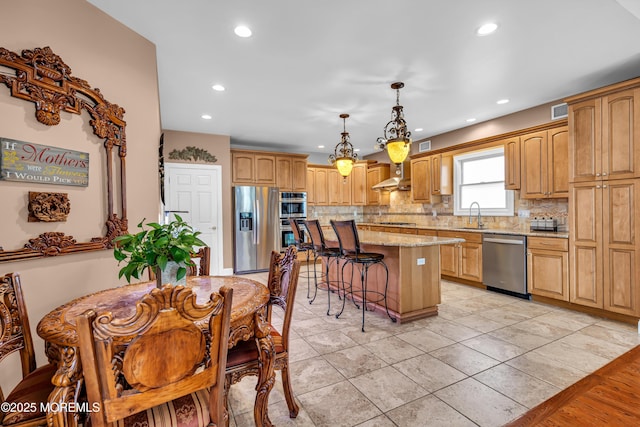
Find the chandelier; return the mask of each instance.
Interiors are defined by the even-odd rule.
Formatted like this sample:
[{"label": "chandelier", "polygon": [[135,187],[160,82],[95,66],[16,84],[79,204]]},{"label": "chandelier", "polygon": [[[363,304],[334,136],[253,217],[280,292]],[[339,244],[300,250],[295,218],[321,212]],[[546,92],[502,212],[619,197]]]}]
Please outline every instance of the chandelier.
[{"label": "chandelier", "polygon": [[397,95],[396,100],[396,104],[392,109],[392,118],[386,125],[384,129],[384,137],[379,137],[375,146],[376,149],[386,149],[390,159],[396,166],[396,174],[400,175],[401,171],[400,166],[407,156],[410,150],[411,138],[411,132],[407,130],[407,125],[404,119],[403,108],[399,102],[399,95],[400,89],[404,87],[404,83],[400,82],[391,83],[391,88],[396,90]]},{"label": "chandelier", "polygon": [[330,155],[328,160],[331,165],[335,165],[338,171],[343,178],[344,182],[346,182],[346,178],[351,172],[354,164],[357,159],[357,155],[354,151],[353,147],[349,140],[349,134],[346,130],[346,120],[349,116],[349,114],[340,114],[340,116],[343,120],[343,131],[341,134],[341,141],[335,146],[334,154]]}]

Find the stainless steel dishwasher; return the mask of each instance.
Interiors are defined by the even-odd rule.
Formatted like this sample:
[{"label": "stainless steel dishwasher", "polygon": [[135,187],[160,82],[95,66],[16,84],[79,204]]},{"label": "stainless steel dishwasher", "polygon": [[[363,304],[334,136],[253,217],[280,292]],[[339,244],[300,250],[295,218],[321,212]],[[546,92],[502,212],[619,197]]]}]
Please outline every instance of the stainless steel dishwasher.
[{"label": "stainless steel dishwasher", "polygon": [[483,283],[488,289],[502,291],[517,296],[525,298],[530,298],[527,290],[526,257],[526,236],[520,235],[499,234],[493,233],[483,233],[483,244],[482,248],[483,268]]}]

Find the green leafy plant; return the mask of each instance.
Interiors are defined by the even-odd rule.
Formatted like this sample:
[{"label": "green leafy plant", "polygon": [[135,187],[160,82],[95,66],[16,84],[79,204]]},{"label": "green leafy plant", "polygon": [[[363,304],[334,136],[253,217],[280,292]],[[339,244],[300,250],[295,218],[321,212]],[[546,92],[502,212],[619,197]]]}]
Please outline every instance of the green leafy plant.
[{"label": "green leafy plant", "polygon": [[163,271],[170,260],[180,264],[176,279],[179,280],[186,276],[186,266],[192,266],[191,255],[194,251],[194,247],[198,247],[207,245],[198,238],[201,233],[196,231],[179,216],[175,214],[175,220],[165,224],[160,224],[152,222],[146,224],[147,230],[143,224],[144,220],[136,226],[142,230],[135,234],[128,234],[119,236],[113,239],[114,245],[114,256],[120,266],[123,261],[126,265],[119,270],[119,279],[123,276],[130,282],[132,277],[139,279],[146,268],[153,269],[154,273],[159,274],[158,268]]}]

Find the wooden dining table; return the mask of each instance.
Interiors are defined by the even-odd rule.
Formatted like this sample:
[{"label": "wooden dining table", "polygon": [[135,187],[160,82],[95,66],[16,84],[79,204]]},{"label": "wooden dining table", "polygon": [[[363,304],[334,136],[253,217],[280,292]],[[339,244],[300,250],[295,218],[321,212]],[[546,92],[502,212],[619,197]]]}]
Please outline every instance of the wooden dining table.
[{"label": "wooden dining table", "polygon": [[[82,394],[83,372],[80,360],[76,327],[76,317],[90,308],[98,313],[111,312],[115,318],[125,318],[135,313],[136,303],[156,286],[156,281],[131,284],[101,291],[75,299],[55,309],[43,317],[37,326],[37,334],[45,340],[46,353],[50,362],[56,364],[58,368],[52,379],[54,389],[49,398],[47,421],[49,427],[76,427],[83,413]],[[233,289],[233,300],[231,312],[229,348],[244,340],[257,339],[261,358],[263,362],[259,374],[254,410],[255,426],[271,426],[267,410],[269,394],[275,382],[274,364],[275,356],[275,349],[266,315],[266,306],[270,297],[268,288],[260,282],[238,276],[189,276],[186,287],[190,287],[197,293],[197,302],[202,303],[208,301],[212,292],[217,292],[223,285]]]}]

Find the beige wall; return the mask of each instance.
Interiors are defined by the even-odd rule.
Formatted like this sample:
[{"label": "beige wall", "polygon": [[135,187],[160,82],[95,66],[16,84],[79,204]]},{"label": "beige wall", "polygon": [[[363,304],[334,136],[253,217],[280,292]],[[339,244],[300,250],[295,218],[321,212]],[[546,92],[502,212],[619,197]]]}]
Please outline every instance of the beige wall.
[{"label": "beige wall", "polygon": [[175,149],[180,150],[184,149],[188,146],[192,146],[204,149],[217,158],[217,162],[213,164],[222,166],[222,194],[223,236],[223,267],[226,269],[233,269],[233,253],[232,249],[233,245],[233,210],[231,197],[231,169],[230,136],[206,134],[165,130],[164,133],[164,158],[165,162],[185,163],[206,163],[204,162],[193,162],[181,160],[175,160],[169,159],[169,153]]},{"label": "beige wall", "polygon": [[[127,134],[127,173],[128,219],[133,228],[142,218],[157,219],[159,203],[159,189],[157,175],[157,150],[161,132],[155,46],[83,0],[21,0],[4,3],[0,17],[0,46],[19,54],[25,49],[49,46],[71,68],[73,76],[81,78],[100,90],[107,100],[124,108]],[[105,210],[104,161],[102,142],[92,132],[87,112],[80,115],[61,112],[61,123],[50,128],[36,121],[34,103],[12,98],[6,85],[0,85],[0,136],[14,139],[91,153],[89,187],[74,187],[0,181],[0,193],[2,197],[0,244],[6,250],[18,249],[30,238],[46,231],[60,231],[85,241],[94,236],[104,235]],[[39,365],[46,363],[43,342],[34,332],[39,320],[52,309],[76,297],[121,284],[117,277],[118,267],[111,250],[58,257],[0,264],[0,274],[20,272]],[[27,223],[26,195],[29,191],[68,192],[71,203],[71,212],[66,223]],[[6,391],[18,381],[20,374],[18,358],[11,357],[4,361],[0,370],[0,384]]]}]

